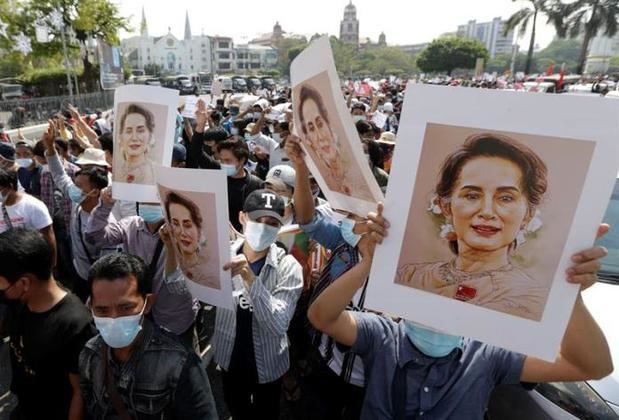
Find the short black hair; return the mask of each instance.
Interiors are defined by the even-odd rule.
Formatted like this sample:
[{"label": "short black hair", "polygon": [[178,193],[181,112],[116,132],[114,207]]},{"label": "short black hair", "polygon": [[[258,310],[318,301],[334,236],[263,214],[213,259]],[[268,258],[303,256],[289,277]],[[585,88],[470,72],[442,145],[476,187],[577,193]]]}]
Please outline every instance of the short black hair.
[{"label": "short black hair", "polygon": [[282,131],[290,131],[289,122],[285,121],[279,123],[279,127],[281,130]]},{"label": "short black hair", "polygon": [[56,146],[61,149],[65,153],[69,152],[68,151],[69,146],[68,141],[65,140],[61,138],[57,138],[54,140],[55,146]]},{"label": "short black hair", "polygon": [[238,139],[229,139],[222,142],[217,143],[216,147],[219,154],[223,150],[229,150],[239,161],[243,161],[244,164],[248,162],[249,158],[249,150],[247,145],[245,141],[237,138]]},{"label": "short black hair", "polygon": [[24,228],[10,229],[0,234],[0,272],[0,276],[5,277],[11,284],[16,283],[18,279],[26,274],[31,274],[41,281],[47,281],[51,278],[53,261],[53,254],[51,246],[41,233],[37,230]]},{"label": "short black hair", "polygon": [[228,132],[225,129],[217,127],[213,127],[215,128],[210,128],[205,131],[204,134],[204,140],[207,141],[211,141],[220,142],[226,140],[229,136]]},{"label": "short black hair", "polygon": [[113,134],[110,132],[108,132],[101,135],[100,135],[98,139],[101,145],[101,149],[104,151],[109,151],[110,154],[113,155]]},{"label": "short black hair", "polygon": [[18,188],[18,178],[16,170],[8,170],[0,167],[0,187],[6,187],[10,188],[16,192]]},{"label": "short black hair", "polygon": [[219,111],[215,110],[213,110],[210,115],[211,119],[215,121],[220,121],[222,117],[222,115]]},{"label": "short black hair", "polygon": [[36,156],[44,158],[45,156],[46,146],[43,140],[38,140],[35,144],[33,148],[33,155]]},{"label": "short black hair", "polygon": [[362,112],[366,112],[366,107],[364,103],[360,102],[356,102],[351,106],[351,110],[353,110],[358,109],[364,111]]},{"label": "short black hair", "polygon": [[91,267],[88,274],[88,280],[91,290],[92,296],[92,285],[95,280],[102,280],[113,281],[131,276],[135,277],[137,281],[137,290],[143,296],[151,292],[152,288],[152,279],[147,277],[147,268],[145,263],[139,257],[122,252],[118,252],[105,255],[97,260]]},{"label": "short black hair", "polygon": [[76,172],[75,177],[80,176],[84,176],[88,177],[90,183],[94,188],[102,190],[108,186],[108,178],[107,173],[104,169],[97,167],[90,167],[79,170],[80,171]]},{"label": "short black hair", "polygon": [[369,132],[373,132],[373,130],[371,124],[367,121],[363,120],[355,122],[355,125],[359,135],[363,135]]}]

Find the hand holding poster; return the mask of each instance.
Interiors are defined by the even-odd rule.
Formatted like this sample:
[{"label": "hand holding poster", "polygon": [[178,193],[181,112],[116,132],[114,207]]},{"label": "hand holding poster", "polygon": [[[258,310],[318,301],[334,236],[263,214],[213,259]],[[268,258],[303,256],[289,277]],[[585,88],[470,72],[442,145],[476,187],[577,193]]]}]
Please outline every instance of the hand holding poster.
[{"label": "hand holding poster", "polygon": [[306,154],[306,163],[318,182],[327,199],[334,208],[362,215],[374,210],[377,202],[383,199],[383,195],[371,171],[367,160],[364,156],[361,142],[342,96],[328,38],[324,37],[314,42],[295,59],[291,66],[292,94],[294,109],[294,127]]},{"label": "hand holding poster", "polygon": [[[388,238],[377,248],[365,305],[373,309],[388,312],[450,334],[467,336],[488,343],[548,360],[554,360],[579,288],[566,281],[565,272],[571,264],[570,256],[591,245],[610,196],[619,164],[619,145],[616,140],[619,104],[601,98],[521,95],[516,93],[430,86],[417,84],[408,86],[399,135],[408,140],[399,144],[390,179],[389,192],[385,204],[385,216],[392,224]],[[587,109],[599,124],[582,123],[581,109]]]},{"label": "hand holding poster", "polygon": [[129,85],[116,88],[114,111],[114,148],[113,179],[114,185],[113,194],[115,199],[143,202],[153,202],[158,201],[152,164],[170,166],[174,138],[178,100],[178,91],[154,86],[136,85]]},{"label": "hand holding poster", "polygon": [[229,271],[224,271],[223,267],[230,259],[229,229],[228,224],[226,175],[223,171],[170,168],[155,166],[158,191],[178,265],[186,280],[187,286],[194,297],[203,302],[230,309],[232,305],[232,285]]}]

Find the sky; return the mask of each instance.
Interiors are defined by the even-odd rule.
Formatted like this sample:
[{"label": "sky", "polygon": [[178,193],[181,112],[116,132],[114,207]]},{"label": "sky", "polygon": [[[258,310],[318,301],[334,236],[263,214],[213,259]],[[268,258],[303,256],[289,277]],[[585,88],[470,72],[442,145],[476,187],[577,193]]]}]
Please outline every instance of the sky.
[{"label": "sky", "polygon": [[[193,35],[216,35],[232,37],[236,43],[246,43],[260,34],[271,32],[276,20],[280,23],[284,31],[309,36],[317,32],[339,35],[339,24],[349,0],[311,0],[302,2],[294,0],[112,0],[119,5],[122,16],[130,17],[135,34],[139,32],[142,6],[144,8],[148,24],[149,35],[154,36],[166,35],[169,27],[176,37],[183,38],[186,9],[189,13],[190,24]],[[401,45],[428,42],[446,32],[454,32],[459,24],[464,24],[471,20],[484,22],[496,17],[508,18],[513,12],[526,5],[529,1],[493,0],[353,0],[360,23],[360,35],[377,41],[379,34],[384,31],[389,45]],[[536,38],[541,48],[551,42],[555,31],[542,21]],[[528,48],[528,34],[518,41],[523,49]],[[121,33],[121,39],[132,34]]]}]

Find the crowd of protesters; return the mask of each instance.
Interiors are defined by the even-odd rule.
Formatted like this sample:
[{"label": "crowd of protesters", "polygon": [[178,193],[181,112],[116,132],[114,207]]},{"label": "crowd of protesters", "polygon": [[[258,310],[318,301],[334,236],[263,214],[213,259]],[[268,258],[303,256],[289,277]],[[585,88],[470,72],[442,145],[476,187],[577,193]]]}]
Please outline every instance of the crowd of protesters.
[{"label": "crowd of protesters", "polygon": [[[411,321],[364,310],[364,293],[375,250],[390,230],[380,202],[371,214],[343,214],[331,208],[307,166],[293,123],[289,89],[281,89],[245,107],[230,94],[209,105],[199,100],[194,119],[183,118],[179,106],[171,167],[225,170],[227,178],[231,260],[225,267],[235,279],[234,309],[215,308],[215,332],[207,339],[223,385],[223,401],[215,401],[210,379],[201,358],[205,345],[196,338],[205,306],[192,297],[178,263],[161,204],[119,201],[112,198],[113,128],[109,118],[85,116],[73,107],[51,119],[43,137],[37,140],[1,138],[0,149],[0,334],[9,337],[12,379],[11,390],[18,400],[11,419],[217,419],[218,413],[229,412],[233,419],[278,419],[284,406],[296,406],[295,417],[306,419],[482,418],[491,392],[498,384],[521,384],[526,387],[546,381],[573,381],[604,377],[612,371],[608,344],[579,296],[556,361],[547,362],[462,337],[447,335]],[[343,92],[376,181],[384,192],[387,188],[403,99],[403,87],[386,84],[362,98],[351,89]],[[567,280],[588,287],[594,284],[604,248],[596,247],[577,253]],[[299,225],[286,239],[278,233],[290,225]]]}]

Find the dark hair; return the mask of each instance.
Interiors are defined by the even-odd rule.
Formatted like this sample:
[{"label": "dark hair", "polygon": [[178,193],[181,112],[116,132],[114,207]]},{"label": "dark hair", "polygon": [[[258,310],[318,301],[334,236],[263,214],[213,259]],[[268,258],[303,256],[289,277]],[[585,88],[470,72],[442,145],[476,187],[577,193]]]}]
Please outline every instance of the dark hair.
[{"label": "dark hair", "polygon": [[217,153],[221,153],[222,150],[228,150],[240,161],[248,162],[249,156],[249,150],[247,145],[244,140],[238,139],[229,139],[216,144]]},{"label": "dark hair", "polygon": [[384,170],[384,153],[379,143],[375,140],[371,140],[367,142],[368,148],[368,152],[370,160],[373,166],[377,167]]},{"label": "dark hair", "polygon": [[219,111],[215,110],[213,110],[210,115],[211,119],[214,121],[220,121],[222,117],[221,113]]},{"label": "dark hair", "polygon": [[[449,155],[444,161],[440,170],[439,180],[436,187],[436,193],[440,200],[448,200],[451,196],[456,183],[465,164],[477,157],[496,157],[505,159],[517,165],[522,173],[521,185],[528,203],[529,213],[533,213],[534,209],[539,206],[547,189],[547,167],[540,157],[529,147],[507,136],[493,133],[482,133],[469,136],[461,147]],[[450,241],[450,247],[457,255],[457,241]]]},{"label": "dark hair", "polygon": [[213,141],[220,142],[226,140],[229,136],[228,132],[224,129],[223,128],[215,127],[216,128],[211,128],[207,129],[204,133],[204,140],[207,141]]},{"label": "dark hair", "polygon": [[8,170],[0,167],[0,187],[8,187],[17,192],[18,186],[18,178],[16,170]]},{"label": "dark hair", "polygon": [[170,208],[170,204],[178,204],[186,208],[189,212],[193,223],[201,230],[202,228],[203,220],[200,211],[198,207],[194,202],[187,198],[175,192],[169,192],[165,199],[164,206],[168,220],[171,221]]},{"label": "dark hair", "polygon": [[305,85],[301,88],[299,96],[298,113],[300,118],[301,128],[304,134],[307,134],[307,130],[305,124],[305,117],[302,111],[304,105],[306,101],[310,100],[314,101],[318,108],[320,114],[327,124],[329,124],[329,120],[327,111],[321,96],[319,92],[310,86]]},{"label": "dark hair", "polygon": [[67,141],[61,138],[57,138],[54,140],[55,146],[56,146],[60,148],[64,153],[68,152],[69,144]]},{"label": "dark hair", "polygon": [[15,148],[22,147],[26,148],[27,149],[32,152],[33,151],[33,147],[28,143],[24,141],[19,141],[15,143]]},{"label": "dark hair", "polygon": [[90,167],[79,170],[80,171],[76,172],[75,177],[80,176],[86,176],[93,187],[100,190],[106,188],[108,185],[108,178],[107,173],[104,169],[97,167]]},{"label": "dark hair", "polygon": [[356,122],[355,125],[359,135],[363,135],[373,131],[371,124],[367,121],[362,120]]},{"label": "dark hair", "polygon": [[110,155],[113,155],[113,134],[110,132],[108,132],[101,135],[100,135],[98,139],[101,145],[101,149],[104,151],[109,151]]},{"label": "dark hair", "polygon": [[143,296],[151,292],[152,288],[152,279],[147,277],[147,268],[143,260],[136,256],[122,252],[118,252],[105,255],[97,260],[91,267],[88,274],[88,280],[91,290],[92,296],[92,286],[95,280],[102,280],[113,281],[132,276],[136,277],[138,293]]},{"label": "dark hair", "polygon": [[33,150],[33,155],[36,156],[40,157],[45,158],[46,145],[45,144],[42,140],[38,140],[35,144],[32,150]]},{"label": "dark hair", "polygon": [[12,284],[25,274],[31,274],[41,281],[47,281],[51,278],[53,261],[53,255],[51,246],[40,232],[34,229],[18,228],[10,229],[0,234],[0,272],[0,276],[4,277]]},{"label": "dark hair", "polygon": [[281,131],[290,131],[290,127],[289,122],[285,121],[281,122],[279,122],[279,127]]},{"label": "dark hair", "polygon": [[80,144],[77,140],[73,139],[69,139],[71,140],[68,140],[68,147],[71,148],[76,149],[81,152],[80,153],[80,154],[84,152],[85,150]]},{"label": "dark hair", "polygon": [[365,104],[361,102],[356,102],[358,103],[354,103],[351,107],[351,111],[354,110],[358,109],[364,111],[362,112],[366,112],[366,108]]},{"label": "dark hair", "polygon": [[120,120],[120,132],[124,131],[124,127],[127,116],[131,114],[137,114],[142,115],[145,119],[145,123],[148,130],[152,133],[154,130],[154,116],[150,111],[143,107],[135,104],[132,104],[127,107]]}]

